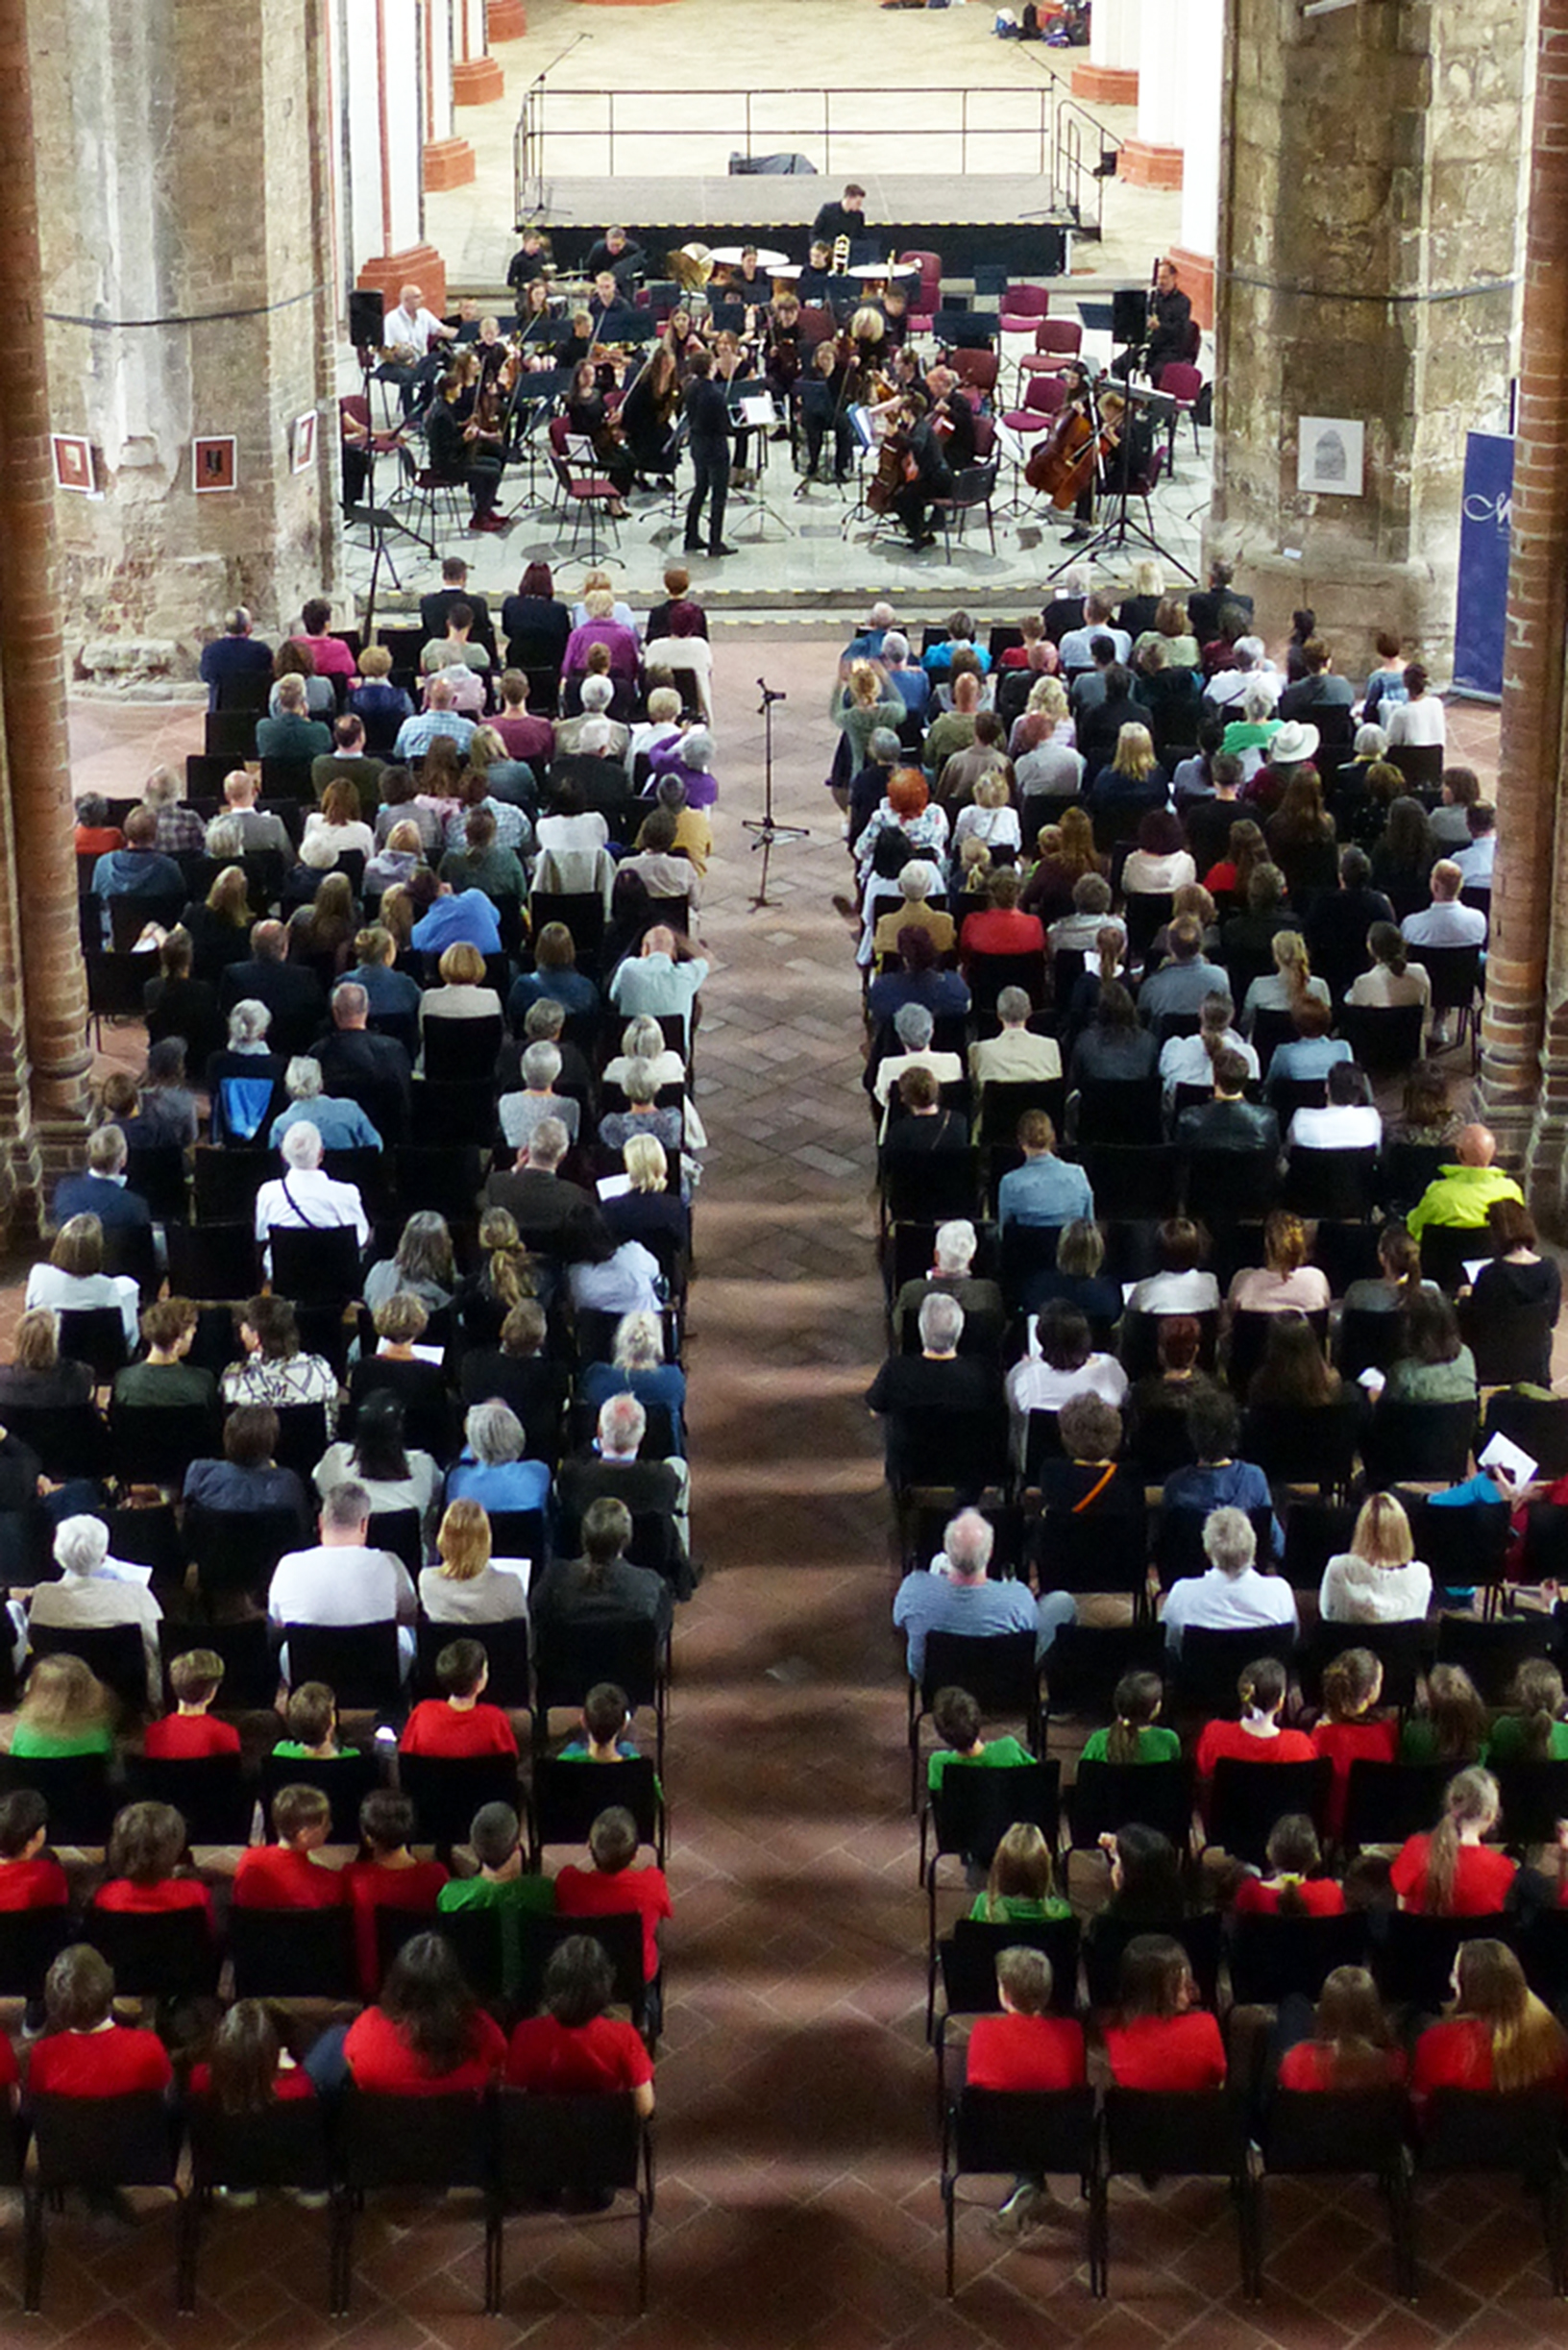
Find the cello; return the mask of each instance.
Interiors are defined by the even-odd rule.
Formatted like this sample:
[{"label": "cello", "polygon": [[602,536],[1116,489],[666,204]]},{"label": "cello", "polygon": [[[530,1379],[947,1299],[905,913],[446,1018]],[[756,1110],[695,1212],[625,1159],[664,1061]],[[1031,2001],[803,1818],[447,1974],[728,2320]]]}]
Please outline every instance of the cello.
[{"label": "cello", "polygon": [[1072,404],[1066,407],[1026,460],[1023,479],[1030,488],[1046,493],[1055,508],[1065,512],[1073,506],[1093,471],[1095,433],[1091,420],[1083,408]]}]

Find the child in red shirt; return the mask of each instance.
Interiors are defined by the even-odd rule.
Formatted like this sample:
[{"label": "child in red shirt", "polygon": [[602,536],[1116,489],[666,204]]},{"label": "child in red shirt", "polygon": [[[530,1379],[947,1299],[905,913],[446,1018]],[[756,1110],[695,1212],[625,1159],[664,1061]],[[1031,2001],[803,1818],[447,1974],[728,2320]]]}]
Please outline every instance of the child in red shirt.
[{"label": "child in red shirt", "polygon": [[[1396,2044],[1372,1974],[1360,1967],[1340,1967],[1325,1977],[1313,2018],[1311,2035],[1287,2047],[1277,2069],[1277,2087],[1289,2092],[1328,2093],[1368,2091],[1403,2081],[1407,2069],[1404,2052]],[[1286,2022],[1287,2000],[1281,2010],[1281,2025]]]},{"label": "child in red shirt", "polygon": [[[1017,1945],[1003,1949],[996,1958],[996,1976],[1001,2014],[980,2016],[971,2027],[967,2050],[966,2084],[968,2089],[1018,2093],[1055,2092],[1083,2087],[1088,2079],[1083,2027],[1074,2020],[1054,2017],[1049,2013],[1054,1977],[1048,1957],[1038,1949]],[[1021,2175],[989,2225],[995,2235],[1016,2235],[1050,2209],[1042,2174]]]},{"label": "child in red shirt", "polygon": [[1543,2002],[1529,1990],[1518,1957],[1505,1944],[1479,1938],[1460,1944],[1453,1970],[1455,1999],[1446,2019],[1422,2033],[1415,2046],[1411,2091],[1418,2103],[1438,2088],[1507,2092],[1548,2086],[1568,2089],[1568,2034]]},{"label": "child in red shirt", "polygon": [[1396,1759],[1399,1732],[1395,1720],[1372,1717],[1383,1692],[1382,1661],[1369,1650],[1353,1647],[1333,1659],[1323,1674],[1323,1712],[1311,1737],[1314,1752],[1330,1757],[1334,1771],[1326,1824],[1330,1836],[1337,1837],[1342,1829],[1350,1769],[1357,1759],[1390,1764]]},{"label": "child in red shirt", "polygon": [[106,2097],[169,2090],[173,2068],[156,2032],[123,2027],[113,2021],[114,1979],[109,1965],[92,1946],[78,1943],[61,1951],[51,1966],[44,1990],[49,2032],[32,2048],[27,2083],[31,2094]]},{"label": "child in red shirt", "polygon": [[573,1917],[599,1917],[636,1912],[643,1920],[645,1979],[651,1984],[659,1970],[658,1923],[673,1915],[666,1876],[658,1867],[630,1868],[640,1844],[633,1815],[623,1806],[611,1806],[598,1816],[590,1831],[589,1849],[595,1865],[589,1872],[569,1864],[558,1872],[555,1881],[557,1912]]},{"label": "child in red shirt", "polygon": [[240,1752],[240,1735],[233,1725],[209,1718],[208,1709],[216,1698],[224,1677],[223,1660],[215,1652],[198,1649],[180,1653],[169,1666],[169,1681],[177,1701],[177,1710],[147,1726],[143,1750],[149,1758],[159,1760],[193,1760]]},{"label": "child in red shirt", "polygon": [[[404,1946],[388,1971],[378,2006],[365,2009],[341,2041],[341,2060],[357,2089],[370,2093],[414,2095],[482,2092],[504,2066],[507,2043],[498,2024],[473,1998],[450,1946],[439,1934],[420,1934]],[[316,2064],[319,2042],[307,2060],[307,2068],[321,2086]]]},{"label": "child in red shirt", "polygon": [[1239,1721],[1212,1721],[1202,1730],[1196,1751],[1196,1770],[1206,1791],[1218,1759],[1232,1757],[1249,1762],[1285,1763],[1314,1760],[1312,1742],[1302,1732],[1279,1727],[1287,1686],[1285,1667],[1271,1655],[1250,1663],[1239,1676],[1237,1686],[1242,1710]]},{"label": "child in red shirt", "polygon": [[67,1907],[69,1899],[68,1882],[58,1859],[47,1852],[47,1807],[44,1798],[32,1788],[17,1788],[0,1799],[0,1912]]},{"label": "child in red shirt", "polygon": [[196,1908],[204,1913],[209,1932],[216,1933],[209,1890],[194,1876],[176,1874],[187,1848],[187,1833],[183,1816],[169,1804],[144,1801],[126,1805],[115,1817],[108,1851],[108,1879],[93,1896],[91,1907],[115,1914],[153,1915]]},{"label": "child in red shirt", "polygon": [[331,1815],[329,1799],[314,1786],[296,1784],[281,1788],[273,1799],[272,1818],[278,1843],[250,1848],[242,1855],[234,1875],[233,1897],[233,1906],[275,1909],[332,1907],[347,1899],[347,1888],[339,1873],[310,1858],[331,1838]]},{"label": "child in red shirt", "polygon": [[342,1872],[355,1916],[355,1948],[361,1987],[367,1999],[375,1998],[380,1978],[376,1913],[380,1905],[433,1914],[450,1872],[435,1859],[419,1861],[409,1848],[415,1826],[414,1807],[406,1796],[380,1788],[367,1795],[359,1809],[362,1853]]},{"label": "child in red shirt", "polygon": [[488,1682],[488,1660],[482,1645],[477,1640],[457,1639],[442,1650],[437,1656],[435,1674],[443,1698],[423,1701],[412,1709],[400,1741],[400,1751],[410,1754],[450,1758],[482,1755],[517,1755],[516,1736],[505,1712],[498,1706],[478,1702]]},{"label": "child in red shirt", "polygon": [[1134,1936],[1122,1954],[1117,2017],[1104,2030],[1104,2044],[1115,2083],[1125,2089],[1168,2093],[1217,2090],[1224,2086],[1228,2065],[1216,2019],[1197,2006],[1198,1994],[1184,1948],[1172,1939],[1153,1934]]},{"label": "child in red shirt", "polygon": [[654,2106],[653,2067],[641,2037],[631,2025],[605,2015],[614,1994],[613,1971],[602,1946],[590,1936],[570,1937],[552,1952],[545,1973],[542,2014],[517,2025],[509,2046],[504,2078],[509,2085],[542,2095],[572,2096],[629,2093],[640,2117],[649,2117]]},{"label": "child in red shirt", "polygon": [[1340,1884],[1313,1873],[1321,1868],[1321,1852],[1315,1829],[1307,1814],[1282,1816],[1271,1832],[1266,1847],[1267,1875],[1246,1874],[1237,1887],[1233,1905],[1237,1915],[1342,1916],[1346,1904]]},{"label": "child in red shirt", "polygon": [[1446,1789],[1444,1816],[1433,1832],[1410,1837],[1394,1861],[1389,1879],[1403,1910],[1447,1917],[1492,1916],[1506,1908],[1516,1873],[1516,1864],[1502,1851],[1482,1842],[1496,1825],[1502,1809],[1497,1782],[1488,1772],[1474,1767],[1457,1774]]},{"label": "child in red shirt", "polygon": [[295,2101],[315,2095],[314,2084],[282,2044],[267,2005],[258,1999],[240,1999],[227,2010],[214,2035],[208,2059],[193,2065],[187,2081],[191,2097],[211,2096],[226,2115],[262,2112],[272,2100]]}]

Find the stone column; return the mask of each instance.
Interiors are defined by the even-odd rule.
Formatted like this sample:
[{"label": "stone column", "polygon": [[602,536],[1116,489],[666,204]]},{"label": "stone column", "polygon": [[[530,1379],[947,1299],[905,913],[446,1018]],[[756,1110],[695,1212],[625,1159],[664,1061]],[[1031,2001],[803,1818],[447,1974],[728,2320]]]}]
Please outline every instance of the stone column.
[{"label": "stone column", "polygon": [[[239,12],[223,0],[74,0],[70,12],[37,7],[32,19],[52,425],[92,440],[100,499],[61,496],[57,502],[68,639],[76,655],[95,639],[142,641],[147,664],[188,671],[201,627],[239,601],[273,625],[334,580],[335,383],[331,376],[332,247],[325,142],[325,42],[321,0],[256,0]],[[233,441],[234,489],[196,493],[193,445],[199,437]],[[317,459],[296,474],[297,420],[315,416]]]},{"label": "stone column", "polygon": [[422,164],[424,185],[433,190],[443,190],[474,181],[478,167],[470,143],[456,134],[454,113],[455,0],[421,0],[420,13],[422,37],[421,83],[424,107]]},{"label": "stone column", "polygon": [[505,76],[499,61],[490,55],[485,0],[452,0],[453,21],[453,94],[455,105],[485,104],[504,95]]},{"label": "stone column", "polygon": [[487,20],[488,37],[491,43],[523,37],[528,29],[524,0],[488,0]]},{"label": "stone column", "polygon": [[1139,35],[1144,0],[1097,0],[1091,13],[1089,61],[1073,66],[1070,77],[1071,94],[1087,103],[1107,106],[1137,106],[1139,86]]},{"label": "stone column", "polygon": [[1561,1236],[1565,1212],[1563,1155],[1568,1134],[1568,918],[1564,891],[1564,684],[1568,641],[1568,0],[1540,0],[1511,526],[1508,608],[1497,797],[1499,817],[1482,1043],[1482,1105],[1509,1163],[1524,1169],[1534,1210]]},{"label": "stone column", "polygon": [[0,0],[0,296],[9,323],[9,382],[0,409],[0,680],[5,709],[0,740],[0,1229],[35,1237],[42,1219],[42,1176],[62,1167],[86,1133],[86,996],[78,928],[63,647],[55,524],[32,77],[27,0]]},{"label": "stone column", "polygon": [[1214,325],[1214,258],[1218,218],[1225,0],[1183,0],[1181,66],[1183,82],[1183,171],[1180,236],[1168,255],[1178,269],[1181,285],[1192,302],[1194,315],[1207,330]]},{"label": "stone column", "polygon": [[1137,127],[1135,135],[1125,142],[1118,161],[1117,178],[1135,185],[1175,190],[1182,185],[1183,99],[1183,12],[1176,0],[1142,0]]},{"label": "stone column", "polygon": [[[337,172],[339,233],[345,262],[357,285],[381,291],[388,307],[396,306],[403,284],[417,282],[429,306],[438,313],[445,307],[445,264],[424,234],[423,184],[451,185],[439,153],[432,167],[423,144],[427,118],[419,0],[331,0],[331,53],[340,130]],[[453,141],[450,162],[472,178],[475,160],[466,141]]]},{"label": "stone column", "polygon": [[[1465,431],[1506,416],[1520,208],[1517,199],[1526,12],[1478,12],[1465,0],[1385,0],[1311,20],[1272,0],[1230,0],[1221,173],[1215,467],[1207,552],[1237,558],[1265,636],[1282,637],[1293,606],[1311,605],[1344,673],[1364,675],[1377,628],[1391,628],[1441,676],[1450,658]],[[1360,496],[1297,487],[1302,417],[1350,421],[1365,435]]]}]

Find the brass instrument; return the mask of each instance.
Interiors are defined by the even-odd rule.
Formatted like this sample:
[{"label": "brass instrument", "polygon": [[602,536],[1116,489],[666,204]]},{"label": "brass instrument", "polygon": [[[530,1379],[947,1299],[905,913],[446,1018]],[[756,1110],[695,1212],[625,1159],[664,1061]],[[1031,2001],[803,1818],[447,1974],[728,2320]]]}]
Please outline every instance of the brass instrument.
[{"label": "brass instrument", "polygon": [[851,241],[848,233],[841,233],[834,241],[830,264],[831,274],[838,276],[844,274],[848,265],[851,248]]},{"label": "brass instrument", "polygon": [[708,248],[698,241],[681,248],[668,250],[665,257],[667,274],[687,294],[704,294],[713,276],[715,266]]}]

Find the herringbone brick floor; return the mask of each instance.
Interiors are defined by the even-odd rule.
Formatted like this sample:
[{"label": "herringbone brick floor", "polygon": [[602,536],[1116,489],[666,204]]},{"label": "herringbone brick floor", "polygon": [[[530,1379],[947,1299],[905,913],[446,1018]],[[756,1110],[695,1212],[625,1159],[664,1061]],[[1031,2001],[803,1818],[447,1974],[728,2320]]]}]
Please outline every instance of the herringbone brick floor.
[{"label": "herringbone brick floor", "polygon": [[[200,2340],[206,2350],[424,2350],[526,2339],[535,2350],[1037,2350],[1042,2339],[1110,2350],[1420,2350],[1445,2342],[1508,2350],[1559,2336],[1531,2212],[1469,2181],[1441,2191],[1425,2212],[1426,2287],[1413,2310],[1390,2299],[1383,2218],[1369,2184],[1330,2196],[1289,2183],[1270,2190],[1268,2297],[1256,2307],[1239,2299],[1233,2223],[1222,2188],[1199,2183],[1115,2191],[1111,2301],[1090,2300],[1076,2210],[1007,2249],[985,2235],[983,2206],[960,2218],[960,2298],[943,2304],[932,2069],[922,2040],[923,1920],[906,1797],[900,1657],[889,1627],[890,1565],[876,1436],[861,1399],[881,1350],[866,1110],[858,1080],[856,984],[831,894],[844,881],[838,820],[821,786],[833,639],[826,631],[732,629],[718,638],[722,802],[703,935],[716,963],[698,1047],[703,1113],[713,1143],[699,1206],[690,1355],[696,1544],[710,1572],[679,1622],[668,1769],[673,1832],[668,2028],[658,2074],[659,2187],[649,2313],[634,2316],[628,2228],[605,2222],[513,2221],[504,2318],[480,2316],[478,2234],[472,2206],[374,2202],[359,2229],[353,2320],[331,2327],[324,2311],[323,2222],[281,2205],[213,2220],[196,2321],[173,2317],[168,2220],[103,2233],[77,2217],[59,2225],[41,2319],[19,2317],[14,2214],[0,2236],[0,2339],[105,2350]],[[810,841],[774,852],[772,908],[749,911],[758,863],[739,826],[760,804],[760,733],[747,678],[759,668],[790,696],[777,717],[778,814],[812,827]],[[107,781],[195,735],[187,719],[92,712],[78,727],[84,771]]]}]

